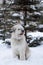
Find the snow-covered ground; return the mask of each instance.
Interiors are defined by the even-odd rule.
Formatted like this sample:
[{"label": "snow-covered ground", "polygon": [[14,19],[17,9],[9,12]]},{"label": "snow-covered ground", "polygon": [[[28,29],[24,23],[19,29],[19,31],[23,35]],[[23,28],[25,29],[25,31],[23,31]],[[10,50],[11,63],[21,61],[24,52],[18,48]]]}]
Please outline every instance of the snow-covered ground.
[{"label": "snow-covered ground", "polygon": [[43,32],[36,31],[34,32],[29,32],[28,31],[27,36],[31,35],[33,37],[43,37]]},{"label": "snow-covered ground", "polygon": [[30,47],[31,52],[31,56],[27,59],[29,60],[22,61],[17,59],[18,58],[13,58],[11,48],[9,48],[4,44],[1,43],[4,41],[0,40],[0,65],[43,65],[43,45],[41,45],[37,47]]}]

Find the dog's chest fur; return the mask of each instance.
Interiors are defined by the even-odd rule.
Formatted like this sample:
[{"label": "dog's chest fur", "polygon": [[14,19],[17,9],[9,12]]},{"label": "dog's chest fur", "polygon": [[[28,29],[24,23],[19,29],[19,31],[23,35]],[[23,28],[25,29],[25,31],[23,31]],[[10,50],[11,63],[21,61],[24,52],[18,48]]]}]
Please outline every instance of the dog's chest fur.
[{"label": "dog's chest fur", "polygon": [[13,49],[13,50],[20,51],[22,50],[22,52],[25,48],[27,44],[25,40],[25,38],[23,38],[23,39],[19,41],[12,39],[12,44],[11,45]]}]

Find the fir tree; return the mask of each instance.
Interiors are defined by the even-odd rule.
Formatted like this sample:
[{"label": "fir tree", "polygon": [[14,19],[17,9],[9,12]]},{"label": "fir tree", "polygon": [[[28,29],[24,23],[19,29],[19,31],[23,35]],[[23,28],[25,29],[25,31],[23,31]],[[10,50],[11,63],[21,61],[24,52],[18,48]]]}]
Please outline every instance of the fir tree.
[{"label": "fir tree", "polygon": [[[26,26],[28,23],[29,27],[28,30],[30,30],[34,29],[36,27],[34,26],[38,26],[36,25],[37,21],[40,21],[40,17],[41,15],[39,7],[37,7],[38,3],[39,5],[41,0],[8,0],[9,2],[11,3],[6,3],[7,0],[4,0],[3,1],[3,7],[2,5],[3,9],[4,18],[3,18],[5,22],[4,27],[7,26],[7,29],[9,26],[9,30],[14,23],[13,21],[18,20],[20,20],[24,22],[24,26],[26,39],[27,41],[27,30]],[[20,18],[20,16],[12,16],[13,12],[14,14],[15,12],[21,14],[20,12],[24,13],[23,14],[23,18]],[[35,22],[35,25],[32,24]],[[8,20],[9,18],[10,22]],[[8,25],[8,23],[9,23],[9,24]],[[32,28],[33,29],[31,29],[31,28]]]}]

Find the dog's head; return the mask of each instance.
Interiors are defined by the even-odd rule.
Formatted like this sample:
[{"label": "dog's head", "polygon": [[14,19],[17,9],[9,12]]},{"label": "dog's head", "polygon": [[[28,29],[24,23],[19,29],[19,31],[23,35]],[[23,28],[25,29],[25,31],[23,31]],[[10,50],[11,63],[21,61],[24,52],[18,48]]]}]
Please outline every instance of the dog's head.
[{"label": "dog's head", "polygon": [[12,33],[13,37],[17,39],[21,39],[23,37],[24,33],[24,29],[22,25],[20,24],[16,24],[18,25],[14,25],[12,28]]}]

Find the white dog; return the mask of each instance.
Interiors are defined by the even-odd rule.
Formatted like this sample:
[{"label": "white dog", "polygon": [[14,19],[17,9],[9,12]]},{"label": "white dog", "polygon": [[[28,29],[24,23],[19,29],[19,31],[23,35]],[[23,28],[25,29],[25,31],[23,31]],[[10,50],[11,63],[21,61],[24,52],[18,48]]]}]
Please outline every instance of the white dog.
[{"label": "white dog", "polygon": [[19,24],[16,25],[12,27],[13,32],[11,34],[11,45],[14,57],[16,58],[17,56],[21,59],[19,60],[24,60],[28,58],[30,54],[29,48],[26,42],[24,34],[24,28]]}]

